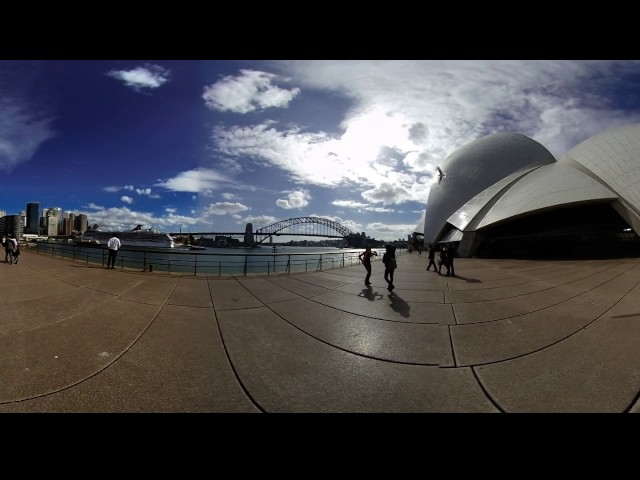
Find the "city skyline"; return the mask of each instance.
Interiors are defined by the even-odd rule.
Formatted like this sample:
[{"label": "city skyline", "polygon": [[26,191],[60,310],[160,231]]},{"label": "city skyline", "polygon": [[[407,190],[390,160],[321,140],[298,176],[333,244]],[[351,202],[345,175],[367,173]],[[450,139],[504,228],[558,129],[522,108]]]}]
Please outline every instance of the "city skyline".
[{"label": "city skyline", "polygon": [[438,60],[312,60],[308,61],[188,60],[2,60],[0,66],[0,206],[8,215],[20,213],[30,201],[84,215],[104,229],[126,230],[140,224],[164,231],[242,231],[247,222],[258,228],[292,217],[315,216],[331,219],[354,231],[387,241],[408,237],[421,222],[431,185],[439,178],[438,168],[447,156],[474,139],[500,131],[522,133],[543,144],[557,159],[582,140],[607,129],[640,121],[639,61]]}]

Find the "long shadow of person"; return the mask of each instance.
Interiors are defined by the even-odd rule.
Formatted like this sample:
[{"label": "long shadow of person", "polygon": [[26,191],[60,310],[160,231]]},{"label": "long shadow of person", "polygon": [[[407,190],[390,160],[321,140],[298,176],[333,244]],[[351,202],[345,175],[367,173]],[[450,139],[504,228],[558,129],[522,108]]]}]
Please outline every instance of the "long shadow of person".
[{"label": "long shadow of person", "polygon": [[377,292],[374,293],[373,289],[369,285],[369,287],[362,289],[362,290],[358,295],[358,296],[364,297],[373,302],[376,298],[380,299],[384,298],[382,294]]},{"label": "long shadow of person", "polygon": [[451,277],[457,278],[463,280],[468,283],[482,283],[482,281],[478,279],[466,277],[458,275],[451,275]]},{"label": "long shadow of person", "polygon": [[406,318],[410,317],[410,309],[411,309],[410,305],[395,293],[390,293],[388,296],[391,302],[390,307],[395,311],[399,313]]}]

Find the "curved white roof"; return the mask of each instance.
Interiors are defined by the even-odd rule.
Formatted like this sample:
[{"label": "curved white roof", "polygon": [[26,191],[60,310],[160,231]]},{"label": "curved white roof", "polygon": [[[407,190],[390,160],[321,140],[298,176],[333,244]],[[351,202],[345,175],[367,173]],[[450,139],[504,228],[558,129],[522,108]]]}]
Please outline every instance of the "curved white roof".
[{"label": "curved white roof", "polygon": [[[636,232],[640,234],[640,123],[609,130],[586,140],[573,148],[558,161],[540,144],[523,135],[506,133],[493,134],[471,142],[450,155],[441,165],[442,175],[430,190],[424,221],[424,242],[431,243],[438,241],[465,241],[465,234],[528,215],[563,207],[593,203],[609,202],[614,209]],[[475,241],[470,237],[467,248]]]},{"label": "curved white roof", "polygon": [[588,139],[573,148],[559,160],[563,163],[571,159],[584,166],[612,190],[632,205],[636,212],[640,213],[640,124],[634,124],[609,130]]},{"label": "curved white roof", "polygon": [[516,171],[557,162],[552,154],[536,141],[524,135],[512,133],[496,133],[473,141],[459,149],[447,158],[440,167],[444,175],[431,187],[425,212],[424,239],[426,244],[436,241],[451,216],[461,207],[475,196]]},{"label": "curved white roof", "polygon": [[505,193],[500,197],[477,225],[477,230],[495,223],[527,214],[557,207],[599,201],[612,201],[618,198],[618,195],[588,175],[566,164],[555,163],[537,169],[522,177],[507,189]]}]

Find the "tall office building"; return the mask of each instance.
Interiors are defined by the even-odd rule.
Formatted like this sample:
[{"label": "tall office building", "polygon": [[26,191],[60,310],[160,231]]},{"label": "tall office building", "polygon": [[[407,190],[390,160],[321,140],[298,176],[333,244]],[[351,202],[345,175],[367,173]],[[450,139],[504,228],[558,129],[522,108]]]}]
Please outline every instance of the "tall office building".
[{"label": "tall office building", "polygon": [[31,202],[26,205],[27,209],[26,216],[27,214],[26,225],[26,233],[35,234],[39,234],[39,202]]},{"label": "tall office building", "polygon": [[75,214],[73,213],[65,213],[65,217],[63,221],[63,229],[64,235],[68,236],[72,235],[75,228]]},{"label": "tall office building", "polygon": [[46,215],[46,236],[54,236],[58,235],[59,230],[58,226],[61,220],[62,212],[60,208],[57,207],[47,208]]},{"label": "tall office building", "polygon": [[4,221],[4,226],[3,230],[4,234],[10,234],[14,235],[16,239],[21,238],[24,232],[20,216],[18,215],[8,215],[3,217]]},{"label": "tall office building", "polygon": [[78,216],[77,214],[75,221],[76,224],[74,229],[82,233],[86,232],[88,228],[88,219],[86,214],[79,214]]}]

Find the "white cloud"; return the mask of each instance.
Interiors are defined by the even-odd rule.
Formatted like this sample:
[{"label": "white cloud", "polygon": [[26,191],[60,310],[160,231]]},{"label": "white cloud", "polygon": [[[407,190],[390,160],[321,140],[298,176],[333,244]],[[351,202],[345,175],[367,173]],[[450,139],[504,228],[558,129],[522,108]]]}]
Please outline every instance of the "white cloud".
[{"label": "white cloud", "polygon": [[[350,186],[368,202],[389,205],[426,201],[436,166],[460,147],[482,136],[501,131],[522,133],[538,141],[558,158],[573,146],[592,135],[614,126],[640,121],[640,115],[624,111],[608,101],[610,89],[615,87],[619,71],[640,71],[640,62],[578,61],[446,61],[442,60],[350,61],[280,61],[269,63],[273,70],[293,79],[302,87],[331,93],[338,92],[353,103],[344,113],[339,136],[289,125],[284,127],[273,121],[247,126],[216,127],[212,133],[217,152],[229,158],[273,165],[289,175],[294,182],[327,187]],[[237,111],[250,110],[249,104],[240,102]]]},{"label": "white cloud", "polygon": [[361,208],[369,206],[369,204],[350,200],[336,200],[330,203],[332,203],[332,204],[340,207],[353,208]]},{"label": "white cloud", "polygon": [[254,231],[259,228],[263,228],[279,221],[279,219],[275,217],[266,215],[261,215],[257,216],[247,216],[242,219],[243,223],[252,223]]},{"label": "white cloud", "polygon": [[144,66],[135,68],[131,70],[113,70],[107,73],[108,76],[123,81],[126,86],[136,91],[141,91],[144,89],[154,89],[159,87],[169,81],[170,72],[162,67],[151,64],[147,64]]},{"label": "white cloud", "polygon": [[142,195],[147,196],[152,199],[157,199],[161,198],[160,195],[153,193],[151,189],[149,188],[140,189],[136,188],[135,190],[138,195]]},{"label": "white cloud", "polygon": [[43,117],[35,111],[31,111],[26,105],[17,100],[7,97],[0,99],[0,169],[9,172],[18,165],[29,161],[43,142],[56,136],[55,132],[51,128],[52,119]]},{"label": "white cloud", "polygon": [[308,205],[311,198],[310,194],[308,190],[300,190],[298,191],[285,191],[280,193],[288,193],[287,197],[283,199],[279,199],[276,201],[276,205],[284,209],[300,209]]},{"label": "white cloud", "polygon": [[205,217],[209,215],[227,215],[234,214],[248,210],[250,208],[246,206],[237,202],[233,203],[229,202],[216,202],[218,203],[211,204],[202,212]]},{"label": "white cloud", "polygon": [[200,224],[211,224],[205,219],[176,215],[170,212],[166,215],[157,216],[156,214],[149,212],[137,212],[132,210],[127,207],[119,207],[107,208],[93,204],[89,204],[88,210],[81,210],[74,213],[83,213],[87,215],[90,224],[97,223],[102,230],[129,230],[138,224],[142,224],[146,227],[154,227],[162,231],[172,232],[192,226]]},{"label": "white cloud", "polygon": [[125,203],[131,204],[133,203],[133,199],[131,197],[127,196],[122,196],[120,199],[121,201]]},{"label": "white cloud", "polygon": [[181,172],[176,176],[170,179],[157,182],[154,186],[162,187],[171,191],[200,193],[211,189],[216,190],[220,188],[225,188],[231,185],[236,185],[235,182],[213,169],[201,168],[197,169]]},{"label": "white cloud", "polygon": [[230,111],[238,113],[247,113],[252,111],[275,107],[279,108],[286,107],[296,95],[300,94],[300,88],[295,88],[288,90],[278,87],[274,83],[280,79],[275,75],[268,73],[251,70],[241,70],[238,76],[226,76],[212,85],[205,87],[203,98],[207,106],[213,110],[224,111]]}]

